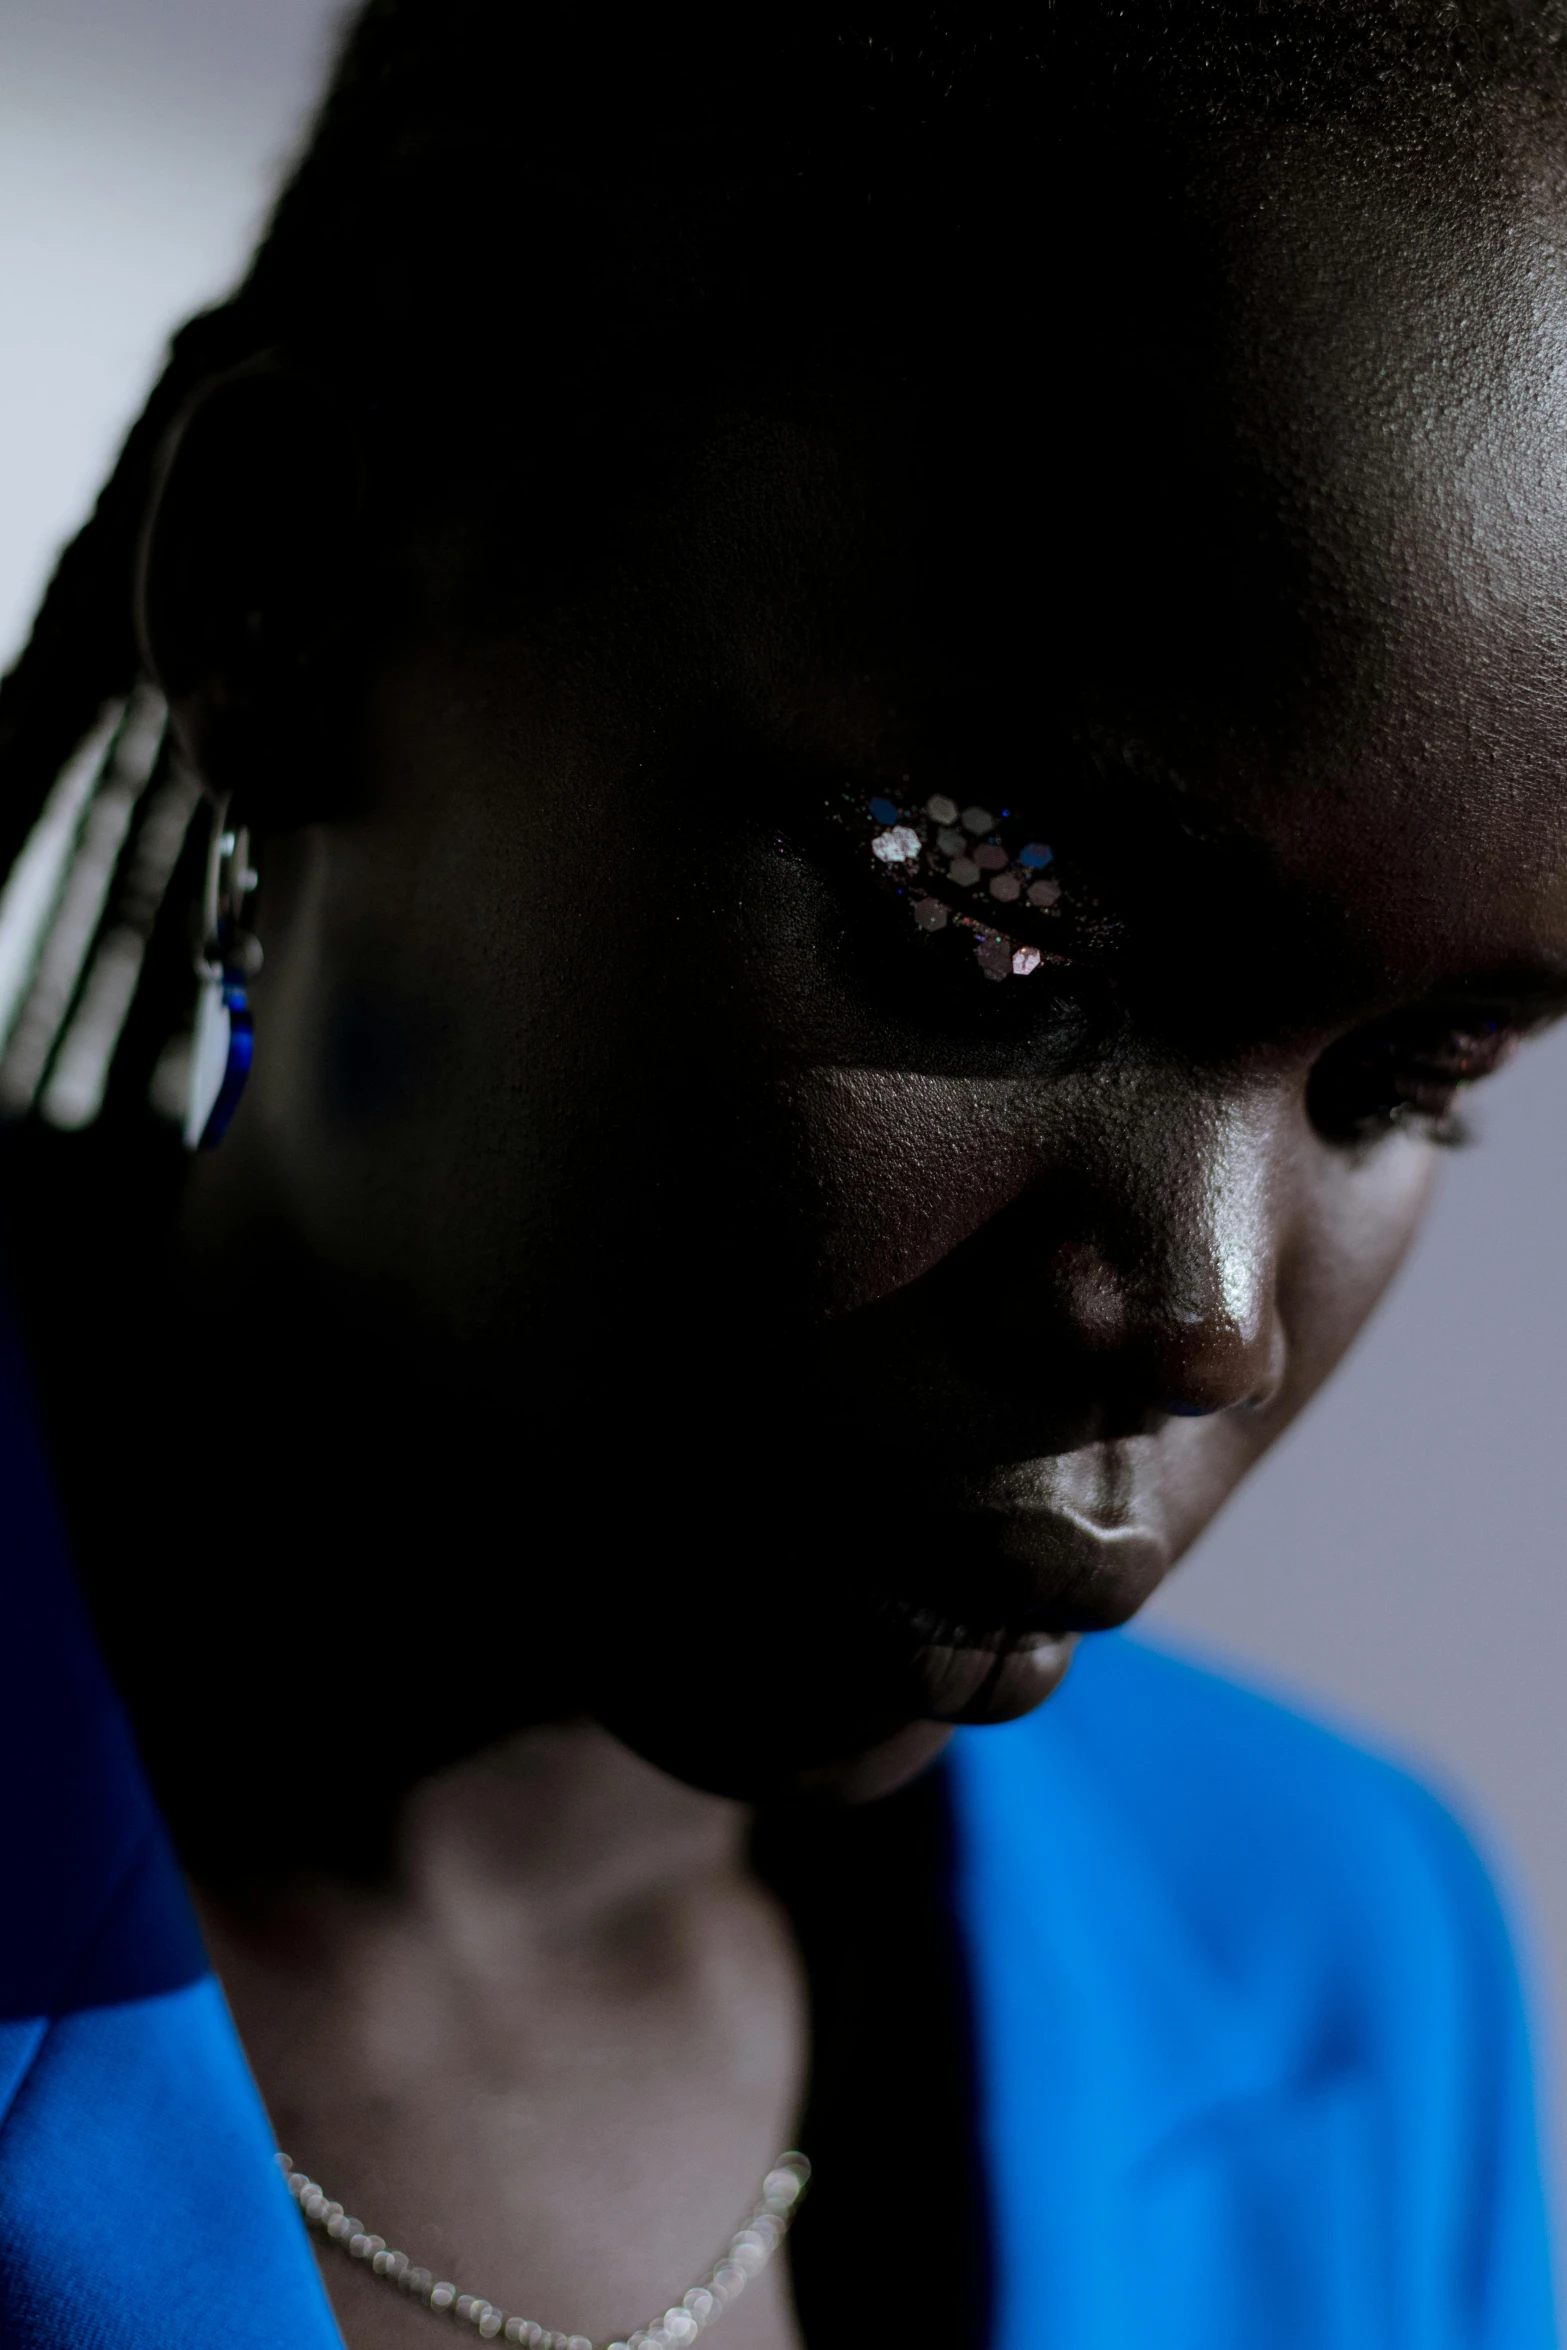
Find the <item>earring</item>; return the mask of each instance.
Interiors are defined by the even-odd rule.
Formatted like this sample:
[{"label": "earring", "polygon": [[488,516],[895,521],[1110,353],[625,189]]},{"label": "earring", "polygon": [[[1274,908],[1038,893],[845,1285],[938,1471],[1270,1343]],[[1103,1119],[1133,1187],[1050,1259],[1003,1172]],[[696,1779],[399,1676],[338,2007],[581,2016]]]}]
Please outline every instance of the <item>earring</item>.
[{"label": "earring", "polygon": [[253,1058],[253,1024],[248,1002],[248,985],[262,964],[260,942],[240,924],[245,902],[259,879],[250,862],[249,829],[230,825],[226,798],[214,810],[203,906],[203,938],[197,961],[199,996],[190,1056],[183,1142],[189,1150],[216,1148],[224,1137],[248,1078]]},{"label": "earring", "polygon": [[97,1121],[152,937],[200,795],[199,788],[173,750],[163,696],[143,679],[127,695],[110,702],[61,768],[0,891],[0,1122],[19,1122],[34,1113],[60,1131],[78,1131]]}]

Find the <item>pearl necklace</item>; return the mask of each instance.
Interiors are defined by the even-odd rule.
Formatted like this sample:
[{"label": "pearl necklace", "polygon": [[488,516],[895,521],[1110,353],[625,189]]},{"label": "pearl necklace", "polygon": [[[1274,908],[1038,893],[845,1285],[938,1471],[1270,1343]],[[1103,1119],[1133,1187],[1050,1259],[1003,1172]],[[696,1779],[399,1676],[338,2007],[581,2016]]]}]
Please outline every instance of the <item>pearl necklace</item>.
[{"label": "pearl necklace", "polygon": [[[485,2297],[464,2291],[387,2246],[384,2238],[368,2231],[304,2173],[295,2169],[290,2156],[280,2153],[275,2157],[306,2223],[320,2228],[348,2256],[368,2265],[370,2272],[425,2307],[472,2326],[481,2339],[524,2345],[530,2350],[596,2350],[589,2337],[547,2329],[534,2321],[508,2315]],[[782,2153],[763,2181],[758,2202],[709,2272],[660,2318],[634,2330],[606,2350],[681,2350],[705,2330],[766,2266],[788,2232],[810,2178],[811,2167],[805,2155],[793,2151]]]}]

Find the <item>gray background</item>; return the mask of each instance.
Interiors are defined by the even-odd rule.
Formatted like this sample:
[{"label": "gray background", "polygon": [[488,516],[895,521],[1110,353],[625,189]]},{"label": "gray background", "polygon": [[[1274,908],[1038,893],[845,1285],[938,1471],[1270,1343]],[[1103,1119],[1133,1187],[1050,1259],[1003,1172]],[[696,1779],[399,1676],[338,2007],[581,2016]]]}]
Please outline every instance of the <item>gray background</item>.
[{"label": "gray background", "polygon": [[[1393,1297],[1337,1381],[1265,1465],[1144,1619],[1161,1636],[1199,1645],[1417,1764],[1453,1797],[1499,1859],[1535,1959],[1543,2033],[1567,2010],[1567,1847],[1559,1828],[1567,1632],[1561,1505],[1567,1474],[1567,1032],[1541,1042],[1476,1100],[1482,1147],[1454,1155],[1432,1220]],[[316,0],[0,0],[0,657],[16,646],[58,540],[84,512],[152,373],[163,334],[236,270],[325,57],[333,11]]]}]

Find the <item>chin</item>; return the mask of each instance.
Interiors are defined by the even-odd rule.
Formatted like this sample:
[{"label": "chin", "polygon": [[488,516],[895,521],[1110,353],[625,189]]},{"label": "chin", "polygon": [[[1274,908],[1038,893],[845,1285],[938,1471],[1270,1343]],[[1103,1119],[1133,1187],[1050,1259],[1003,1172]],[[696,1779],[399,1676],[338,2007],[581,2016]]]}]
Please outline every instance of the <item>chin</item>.
[{"label": "chin", "polygon": [[724,1499],[709,1486],[705,1531],[686,1514],[686,1540],[674,1561],[654,1563],[632,1538],[620,1542],[616,1594],[586,1642],[588,1705],[607,1726],[648,1760],[690,1783],[747,1800],[866,1800],[898,1786],[937,1755],[956,1726],[1011,1722],[1048,1700],[1067,1674],[1077,1633],[1124,1624],[1148,1598],[1174,1560],[1152,1475],[1130,1476],[1124,1447],[1106,1447],[973,1472],[946,1484],[907,1482],[895,1498],[852,1490]]},{"label": "chin", "polygon": [[905,1784],[938,1756],[959,1724],[1001,1723],[1028,1713],[1052,1695],[1068,1671],[1076,1636],[1034,1636],[998,1647],[929,1642],[908,1648],[895,1671],[866,1670],[851,1686],[818,1663],[814,1686],[771,1670],[752,1676],[737,1664],[727,1687],[688,1706],[668,1706],[627,1687],[606,1692],[595,1708],[606,1726],[648,1761],[693,1785],[749,1802],[856,1803],[875,1799]]},{"label": "chin", "polygon": [[[873,1589],[847,1573],[829,1597],[816,1576],[752,1578],[745,1597],[730,1591],[711,1607],[663,1601],[655,1622],[636,1609],[620,1614],[609,1642],[595,1642],[590,1705],[605,1725],[648,1760],[692,1784],[749,1801],[861,1802],[891,1791],[934,1760],[959,1724],[996,1724],[1019,1718],[1050,1698],[1068,1670],[1079,1625],[1003,1619],[985,1602],[951,1613],[948,1592],[914,1598]],[[1112,1620],[1128,1611],[1117,1595]]]}]

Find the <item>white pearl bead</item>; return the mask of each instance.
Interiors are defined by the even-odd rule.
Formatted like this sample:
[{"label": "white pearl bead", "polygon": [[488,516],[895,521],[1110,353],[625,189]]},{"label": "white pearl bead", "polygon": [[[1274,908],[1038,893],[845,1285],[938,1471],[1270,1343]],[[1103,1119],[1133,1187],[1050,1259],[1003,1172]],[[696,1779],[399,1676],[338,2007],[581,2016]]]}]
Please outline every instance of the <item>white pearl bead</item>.
[{"label": "white pearl bead", "polygon": [[[483,2296],[466,2292],[448,2280],[436,2281],[430,2269],[410,2264],[407,2254],[388,2248],[384,2238],[370,2232],[303,2172],[294,2171],[290,2157],[280,2153],[275,2158],[305,2221],[317,2225],[348,2254],[370,2266],[372,2273],[439,2313],[451,2314],[487,2340],[501,2338],[526,2350],[595,2350],[589,2336],[547,2330],[531,2319],[509,2318]],[[652,2325],[638,2328],[607,2350],[686,2350],[765,2265],[784,2238],[811,2170],[807,2159],[797,2152],[784,2153],[764,2179],[758,2206],[731,2240],[728,2252],[704,2281],[693,2286]]]}]

